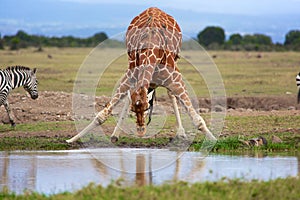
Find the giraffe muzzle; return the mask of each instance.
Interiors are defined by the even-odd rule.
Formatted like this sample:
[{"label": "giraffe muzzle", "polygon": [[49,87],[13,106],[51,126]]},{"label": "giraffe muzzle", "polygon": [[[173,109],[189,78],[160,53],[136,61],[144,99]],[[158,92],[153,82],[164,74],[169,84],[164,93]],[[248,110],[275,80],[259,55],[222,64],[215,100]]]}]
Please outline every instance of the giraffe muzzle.
[{"label": "giraffe muzzle", "polygon": [[137,136],[139,137],[143,137],[146,133],[146,127],[144,126],[138,126],[137,124]]}]

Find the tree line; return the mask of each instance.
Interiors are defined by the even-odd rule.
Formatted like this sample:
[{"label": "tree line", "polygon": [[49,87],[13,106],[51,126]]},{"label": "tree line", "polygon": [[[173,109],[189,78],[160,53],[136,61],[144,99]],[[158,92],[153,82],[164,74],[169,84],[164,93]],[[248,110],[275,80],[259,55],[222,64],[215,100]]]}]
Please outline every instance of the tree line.
[{"label": "tree line", "polygon": [[208,49],[215,50],[232,50],[237,51],[241,50],[252,51],[280,51],[289,50],[300,51],[300,30],[292,30],[288,32],[285,36],[285,40],[283,44],[279,43],[273,43],[271,37],[263,34],[250,34],[242,35],[237,33],[230,35],[228,40],[225,39],[225,31],[220,27],[211,26],[207,27],[197,35],[197,39],[199,43]]},{"label": "tree line", "polygon": [[[250,34],[242,35],[238,33],[233,34],[226,40],[224,28],[214,26],[209,26],[198,33],[196,40],[207,49],[212,50],[225,50],[242,51],[240,50],[249,51],[282,51],[289,50],[300,51],[300,30],[290,30],[285,36],[285,40],[283,44],[279,43],[273,43],[271,37],[263,34]],[[101,42],[105,40],[108,47],[124,47],[124,43],[120,41],[109,39],[105,32],[101,32],[97,33],[90,37],[84,38],[80,38],[71,36],[53,37],[48,37],[44,36],[27,34],[25,31],[20,30],[14,35],[6,36],[0,37],[0,49],[7,47],[11,50],[15,50],[32,46],[41,49],[44,47],[95,47]],[[183,48],[189,48],[189,41],[184,41]]]},{"label": "tree line", "polygon": [[80,38],[71,36],[53,37],[49,37],[37,35],[31,35],[26,33],[25,31],[20,30],[14,35],[1,37],[1,34],[0,37],[0,48],[4,49],[3,48],[7,46],[12,50],[16,50],[22,48],[26,48],[31,46],[40,48],[45,47],[95,47],[101,42],[107,39],[108,39],[106,33],[102,32],[97,33],[90,37],[84,38]]}]

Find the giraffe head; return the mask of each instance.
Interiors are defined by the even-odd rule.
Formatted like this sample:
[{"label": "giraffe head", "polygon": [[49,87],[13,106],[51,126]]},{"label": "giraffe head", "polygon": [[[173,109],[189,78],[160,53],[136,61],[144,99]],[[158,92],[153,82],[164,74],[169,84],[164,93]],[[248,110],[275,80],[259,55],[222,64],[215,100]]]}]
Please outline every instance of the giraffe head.
[{"label": "giraffe head", "polygon": [[147,113],[150,107],[149,100],[153,98],[152,97],[154,90],[148,94],[147,93],[147,88],[145,87],[141,87],[131,93],[131,111],[133,111],[136,115],[136,120],[137,134],[139,137],[143,137],[146,133],[146,124],[145,124]]}]

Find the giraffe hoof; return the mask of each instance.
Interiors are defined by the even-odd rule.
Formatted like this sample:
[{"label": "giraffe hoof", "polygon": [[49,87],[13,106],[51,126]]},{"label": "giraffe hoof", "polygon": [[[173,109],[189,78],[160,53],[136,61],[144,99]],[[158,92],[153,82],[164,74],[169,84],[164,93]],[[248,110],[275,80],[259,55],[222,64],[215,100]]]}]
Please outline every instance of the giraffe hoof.
[{"label": "giraffe hoof", "polygon": [[115,136],[112,136],[111,138],[111,142],[114,143],[116,143],[117,142],[119,138]]},{"label": "giraffe hoof", "polygon": [[183,128],[179,128],[177,131],[176,136],[178,138],[186,139],[187,137],[185,133],[185,130]]},{"label": "giraffe hoof", "polygon": [[186,138],[180,137],[178,136],[173,137],[175,138],[170,139],[170,143],[169,145],[173,148],[185,149],[190,145],[192,141],[190,141]]},{"label": "giraffe hoof", "polygon": [[187,138],[188,137],[184,134],[185,135],[179,134],[175,136],[177,137],[176,138],[180,140],[186,140]]}]

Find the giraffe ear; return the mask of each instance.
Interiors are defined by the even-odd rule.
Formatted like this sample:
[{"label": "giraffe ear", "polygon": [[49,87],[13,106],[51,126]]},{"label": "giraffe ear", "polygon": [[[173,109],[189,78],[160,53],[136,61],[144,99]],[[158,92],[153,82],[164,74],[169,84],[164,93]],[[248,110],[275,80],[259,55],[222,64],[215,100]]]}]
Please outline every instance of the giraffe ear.
[{"label": "giraffe ear", "polygon": [[147,98],[148,102],[153,98],[153,95],[155,90],[151,91],[151,92],[147,94]]}]

